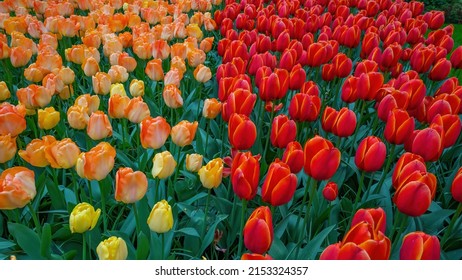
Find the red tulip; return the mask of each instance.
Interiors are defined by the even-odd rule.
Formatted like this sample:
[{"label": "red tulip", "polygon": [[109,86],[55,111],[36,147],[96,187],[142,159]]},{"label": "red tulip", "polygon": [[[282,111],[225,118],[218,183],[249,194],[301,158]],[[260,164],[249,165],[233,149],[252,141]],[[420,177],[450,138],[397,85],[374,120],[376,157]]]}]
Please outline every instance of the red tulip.
[{"label": "red tulip", "polygon": [[411,136],[413,131],[415,127],[415,123],[414,118],[410,117],[406,111],[397,109],[390,112],[387,120],[384,132],[384,136],[387,141],[392,144],[398,145],[402,144]]},{"label": "red tulip", "polygon": [[344,244],[341,242],[334,244],[330,245],[321,253],[320,260],[369,260],[371,259],[366,250],[362,249],[356,244],[351,242]]},{"label": "red tulip", "polygon": [[458,115],[446,115],[441,117],[443,124],[444,133],[443,142],[443,147],[446,148],[453,146],[456,142],[459,137],[460,134],[462,129],[462,124],[460,119]]},{"label": "red tulip", "polygon": [[246,116],[241,114],[233,113],[230,117],[228,128],[228,136],[231,146],[236,149],[241,150],[246,150],[251,148],[254,143],[256,139],[256,128],[254,123]]},{"label": "red tulip", "polygon": [[357,224],[361,222],[365,222],[369,223],[372,227],[374,232],[379,232],[385,233],[386,229],[386,216],[385,211],[381,208],[380,207],[375,209],[373,208],[363,209],[359,209],[355,214],[352,220],[350,229],[351,228],[353,227]]},{"label": "red tulip", "polygon": [[437,236],[431,236],[423,232],[416,231],[418,232],[412,232],[404,236],[402,245],[400,251],[400,260],[440,260],[440,243]]},{"label": "red tulip", "polygon": [[315,136],[315,137],[307,141],[304,148],[304,171],[310,176],[316,180],[328,180],[334,175],[338,168],[340,163],[340,157],[341,155],[339,150],[333,146],[331,142],[319,136]]},{"label": "red tulip", "polygon": [[274,72],[267,77],[264,77],[261,81],[259,87],[259,94],[260,98],[264,101],[268,101],[277,100],[283,98],[287,93],[289,85],[289,72],[284,69],[275,69]]},{"label": "red tulip", "polygon": [[263,255],[259,254],[252,254],[246,253],[242,255],[241,260],[273,260],[273,258],[268,254]]},{"label": "red tulip", "polygon": [[364,36],[362,43],[360,57],[364,59],[367,58],[374,48],[379,47],[380,40],[379,35],[373,32],[367,32]]},{"label": "red tulip", "polygon": [[450,61],[454,69],[462,69],[462,46],[458,46],[453,52],[450,57]]},{"label": "red tulip", "polygon": [[231,93],[223,104],[222,112],[222,116],[224,121],[228,122],[230,117],[233,113],[242,114],[248,116],[250,116],[255,104],[257,96],[246,89],[237,89]]},{"label": "red tulip", "polygon": [[296,64],[292,69],[289,76],[289,89],[293,90],[297,90],[301,88],[304,83],[306,79],[306,73],[304,69],[302,68],[300,64]]},{"label": "red tulip", "polygon": [[256,194],[259,182],[260,171],[259,156],[252,156],[251,152],[238,152],[233,158],[231,170],[231,177],[233,189],[237,196],[241,199],[251,200]]},{"label": "red tulip", "polygon": [[385,260],[389,258],[391,249],[391,243],[389,239],[384,235],[384,233],[375,229],[373,224],[371,224],[365,221],[363,221],[351,227],[344,237],[341,243],[345,244],[351,242],[356,244],[367,252],[371,260]]},{"label": "red tulip", "polygon": [[431,190],[429,186],[423,182],[417,181],[411,181],[404,185],[397,190],[393,198],[393,200],[396,204],[399,211],[407,215],[414,217],[420,216],[425,213],[428,209],[431,203],[432,197]]},{"label": "red tulip", "polygon": [[429,127],[419,131],[418,130],[414,137],[409,139],[411,142],[411,146],[412,152],[421,156],[422,156],[425,161],[436,161],[440,156],[442,152],[443,145],[442,138],[438,131],[433,128]]},{"label": "red tulip", "polygon": [[291,173],[290,167],[286,164],[276,159],[277,160],[270,164],[265,180],[262,187],[262,197],[263,201],[267,202],[274,206],[279,206],[288,203],[292,198],[295,192],[297,185],[297,178],[295,174]]},{"label": "red tulip", "polygon": [[312,121],[316,120],[319,115],[321,106],[321,100],[319,96],[306,94],[302,93],[298,93],[293,96],[290,102],[289,109],[289,114],[292,119],[296,121]]},{"label": "red tulip", "polygon": [[294,120],[289,120],[286,115],[277,115],[273,120],[270,138],[272,145],[278,148],[285,148],[288,144],[290,142],[294,141],[296,137],[297,132],[297,128]]},{"label": "red tulip", "polygon": [[382,73],[378,72],[368,72],[370,73],[363,74],[360,76],[358,81],[356,91],[357,89],[357,95],[359,99],[362,99],[367,101],[375,99],[376,96],[379,89],[382,87],[384,80]]},{"label": "red tulip", "polygon": [[386,154],[386,149],[385,145],[378,137],[372,136],[368,136],[362,140],[357,149],[355,157],[355,163],[359,169],[368,172],[373,172],[379,170],[382,166],[385,160]]},{"label": "red tulip", "polygon": [[348,76],[351,72],[352,68],[352,60],[342,53],[339,53],[333,58],[332,63],[334,66],[336,74],[336,76],[340,78],[344,78]]},{"label": "red tulip", "polygon": [[461,203],[462,203],[462,166],[457,172],[453,180],[451,187],[451,192],[452,196],[454,199],[455,200]]},{"label": "red tulip", "polygon": [[336,199],[338,195],[338,187],[336,183],[334,182],[331,182],[327,183],[322,192],[323,197],[327,200],[330,201],[332,201]]},{"label": "red tulip", "polygon": [[413,69],[419,73],[424,73],[428,71],[432,65],[435,59],[436,53],[434,49],[429,47],[422,47],[414,49],[410,60],[410,64],[412,68]]},{"label": "red tulip", "polygon": [[451,70],[451,62],[445,58],[441,58],[435,63],[428,76],[430,80],[435,81],[440,81],[446,79],[446,78],[449,74]]},{"label": "red tulip", "polygon": [[283,155],[282,162],[286,163],[290,168],[291,172],[295,174],[299,172],[300,172],[303,167],[303,150],[300,143],[296,141],[292,142],[290,142],[286,147]]},{"label": "red tulip", "polygon": [[341,109],[340,110],[336,118],[335,122],[332,127],[332,133],[335,135],[339,137],[348,137],[348,136],[352,135],[355,130],[356,126],[356,117],[355,113],[351,110],[345,107]]},{"label": "red tulip", "polygon": [[341,93],[341,98],[343,102],[350,103],[355,102],[358,98],[358,93],[357,89],[359,82],[359,78],[357,77],[351,76],[347,78],[342,86]]},{"label": "red tulip", "polygon": [[273,232],[272,215],[269,207],[261,206],[256,208],[247,221],[244,227],[243,234],[245,247],[254,253],[263,254],[268,251],[271,246],[273,239]]}]

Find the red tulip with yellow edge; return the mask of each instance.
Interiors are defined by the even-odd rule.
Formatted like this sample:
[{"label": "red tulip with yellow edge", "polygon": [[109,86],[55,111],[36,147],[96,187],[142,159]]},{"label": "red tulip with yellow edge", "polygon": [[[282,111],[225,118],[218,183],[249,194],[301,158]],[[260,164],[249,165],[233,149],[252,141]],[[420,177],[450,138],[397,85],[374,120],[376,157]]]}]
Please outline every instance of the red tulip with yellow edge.
[{"label": "red tulip with yellow edge", "polygon": [[315,136],[307,141],[304,147],[304,170],[306,174],[319,181],[322,180],[327,180],[331,178],[336,172],[339,166],[340,162],[341,154],[339,150],[333,146],[333,145],[329,140],[325,139],[320,136]]},{"label": "red tulip with yellow edge", "polygon": [[256,139],[256,127],[254,123],[247,116],[240,114],[233,113],[230,117],[228,125],[228,135],[229,141],[232,147],[238,150],[246,150],[251,148],[254,143]]},{"label": "red tulip with yellow edge", "polygon": [[115,201],[121,201],[127,204],[136,202],[142,199],[146,193],[148,185],[147,177],[143,172],[139,171],[133,171],[133,169],[127,167],[123,167],[118,170],[116,174],[115,185]]},{"label": "red tulip with yellow edge", "polygon": [[278,148],[284,148],[291,142],[295,140],[297,132],[297,128],[294,120],[290,120],[286,115],[278,115],[273,119],[271,131],[270,138],[272,145]]},{"label": "red tulip with yellow edge", "polygon": [[390,112],[385,126],[384,135],[385,138],[389,143],[397,145],[404,144],[407,139],[411,136],[414,130],[415,126],[415,121],[413,117],[410,117],[407,111],[396,109]]},{"label": "red tulip with yellow edge", "polygon": [[297,185],[297,179],[296,175],[292,173],[288,165],[278,159],[270,164],[265,180],[262,186],[262,197],[263,201],[267,202],[274,206],[279,206],[288,203],[292,198],[295,192]]},{"label": "red tulip with yellow edge", "polygon": [[297,173],[301,171],[303,167],[303,164],[304,156],[302,147],[300,143],[296,141],[293,141],[288,144],[285,149],[283,155],[282,162],[286,163],[289,167],[292,173],[296,174]]},{"label": "red tulip with yellow edge", "polygon": [[420,231],[412,232],[404,236],[400,251],[400,260],[440,260],[440,243],[437,236],[432,236]]},{"label": "red tulip with yellow edge", "polygon": [[355,163],[357,167],[361,170],[368,172],[373,172],[379,170],[382,166],[385,161],[386,153],[386,147],[384,143],[377,137],[373,136],[368,136],[361,141],[357,149],[355,157]]},{"label": "red tulip with yellow edge", "polygon": [[24,167],[13,167],[4,170],[0,175],[0,210],[9,210],[23,207],[29,203],[36,196],[35,173],[31,170]]},{"label": "red tulip with yellow edge", "polygon": [[272,215],[269,207],[265,206],[260,206],[254,210],[248,219],[244,227],[243,234],[245,247],[254,253],[263,254],[268,251],[271,246],[273,239],[273,228]]},{"label": "red tulip with yellow edge", "polygon": [[259,182],[260,172],[259,156],[253,156],[249,150],[248,152],[238,152],[233,158],[231,169],[231,179],[234,191],[237,196],[241,199],[251,200],[256,195],[258,187]]},{"label": "red tulip with yellow edge", "polygon": [[253,110],[256,102],[257,96],[256,94],[252,94],[251,90],[243,89],[239,88],[231,92],[227,98],[227,100],[223,104],[222,113],[223,121],[224,119],[227,123],[233,113],[241,114],[249,116]]},{"label": "red tulip with yellow edge", "polygon": [[431,187],[424,182],[418,181],[411,181],[406,184],[400,187],[395,193],[393,199],[399,211],[409,216],[413,217],[417,217],[423,215],[427,211],[430,206],[432,199],[432,191]]},{"label": "red tulip with yellow edge", "polygon": [[149,117],[145,118],[140,124],[140,138],[143,148],[147,148],[158,149],[162,147],[165,143],[171,131],[171,128],[167,121],[161,116],[155,118]]},{"label": "red tulip with yellow edge", "polygon": [[328,201],[333,201],[337,198],[338,194],[338,187],[336,183],[334,182],[328,182],[323,189],[322,194],[324,198]]},{"label": "red tulip with yellow edge", "polygon": [[105,178],[113,168],[114,166],[116,151],[109,143],[105,142],[100,142],[100,143],[86,152],[81,153],[79,156],[75,167],[78,175],[83,178],[90,180],[95,180],[99,181]]},{"label": "red tulip with yellow edge", "polygon": [[316,95],[312,95],[304,93],[298,93],[293,96],[290,102],[289,109],[289,114],[292,119],[296,121],[315,121],[318,117],[320,113],[321,107],[321,99]]},{"label": "red tulip with yellow edge", "polygon": [[352,242],[347,243],[342,245],[342,241],[334,244],[330,245],[322,252],[320,256],[320,260],[371,260],[371,259],[366,250],[363,249],[358,245]]},{"label": "red tulip with yellow edge", "polygon": [[457,172],[455,176],[451,185],[451,192],[452,196],[454,199],[455,200],[461,203],[462,203],[462,166]]},{"label": "red tulip with yellow edge", "polygon": [[254,254],[246,253],[241,256],[241,260],[273,260],[273,258],[268,254],[263,255],[261,254]]}]

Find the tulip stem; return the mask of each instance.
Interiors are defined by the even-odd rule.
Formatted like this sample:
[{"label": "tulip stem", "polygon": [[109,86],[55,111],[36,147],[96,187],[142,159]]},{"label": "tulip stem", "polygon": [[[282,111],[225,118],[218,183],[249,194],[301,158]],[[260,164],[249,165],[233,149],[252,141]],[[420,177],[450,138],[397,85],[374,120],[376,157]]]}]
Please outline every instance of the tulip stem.
[{"label": "tulip stem", "polygon": [[206,122],[206,139],[204,149],[204,156],[207,157],[208,143],[210,131],[210,120],[207,119]]},{"label": "tulip stem", "polygon": [[360,111],[360,114],[354,134],[353,139],[353,140],[350,147],[349,156],[352,156],[353,150],[355,148],[355,144],[357,137],[359,129],[360,129],[363,118],[364,111],[366,108],[367,103],[363,100],[357,101],[362,103]]},{"label": "tulip stem", "polygon": [[386,165],[381,177],[381,178],[375,190],[375,193],[378,194],[380,193],[382,185],[383,185],[385,179],[390,168],[391,163],[395,156],[395,151],[396,145],[392,145],[390,152],[390,156],[388,157]]},{"label": "tulip stem", "polygon": [[140,231],[140,223],[136,203],[137,202],[133,203],[133,210],[135,218],[136,224],[136,232],[135,236],[139,236],[138,235]]},{"label": "tulip stem", "polygon": [[162,244],[161,255],[162,260],[166,259],[165,258],[165,233],[161,233],[161,240]]},{"label": "tulip stem", "polygon": [[199,115],[200,109],[202,94],[203,83],[199,83],[198,87],[196,88],[198,93],[198,103],[196,113],[198,120],[200,115],[200,113]]},{"label": "tulip stem", "polygon": [[[296,259],[298,259],[299,255],[299,253],[302,243],[306,236],[306,228],[308,223],[308,219],[312,204],[314,199],[313,198],[315,195],[317,183],[317,181],[313,179],[313,183],[309,185],[306,186],[310,190],[308,203],[306,208],[303,226],[301,233],[301,237],[298,242],[297,246],[296,255]],[[311,228],[310,230],[310,236],[311,234]]]},{"label": "tulip stem", "polygon": [[240,231],[239,240],[238,253],[238,257],[240,258],[242,254],[243,240],[243,233],[245,217],[247,205],[247,200],[243,199],[242,198],[241,218]]},{"label": "tulip stem", "polygon": [[450,223],[443,236],[441,240],[441,245],[444,246],[447,240],[452,232],[452,230],[461,213],[462,213],[462,203],[459,203],[456,211],[450,222]]},{"label": "tulip stem", "polygon": [[86,260],[86,254],[87,248],[86,250],[87,245],[86,242],[87,244],[86,239],[85,233],[86,232],[82,233],[82,238],[83,242],[82,247],[82,259],[85,260]]},{"label": "tulip stem", "polygon": [[[306,202],[306,200],[308,196],[310,183],[311,183],[311,177],[308,177],[305,188],[304,195],[302,200],[302,204],[301,205],[302,209]],[[301,213],[299,213],[295,227],[295,230],[298,231],[298,227],[301,219]],[[299,235],[298,234],[298,239],[300,239],[301,235],[300,237],[301,231]]]},{"label": "tulip stem", "polygon": [[208,194],[207,196],[205,210],[204,215],[203,228],[202,226],[201,238],[203,239],[205,234],[207,221],[207,216],[209,205],[210,198],[211,194],[211,189],[208,189]]},{"label": "tulip stem", "polygon": [[[406,225],[408,216],[398,211],[399,214],[397,215],[401,216],[401,223],[397,234],[395,237],[391,235],[390,236],[391,239],[392,237],[393,243],[391,251],[393,253],[395,249],[402,234],[407,227]],[[393,231],[395,231],[395,227],[394,226]]]},{"label": "tulip stem", "polygon": [[267,134],[266,140],[265,147],[263,151],[263,159],[266,163],[266,156],[269,146],[269,141],[271,137],[270,138],[272,123],[274,118],[275,112],[276,111],[272,110],[270,116],[270,120],[269,124],[270,124],[268,135]]},{"label": "tulip stem", "polygon": [[27,205],[29,210],[34,223],[36,228],[36,230],[39,236],[41,235],[41,229],[39,220],[35,211],[31,203],[28,203]]},{"label": "tulip stem", "polygon": [[104,189],[102,182],[99,182],[101,197],[102,210],[103,220],[103,224],[104,232],[108,231],[107,230],[107,220],[106,203],[106,199]]}]

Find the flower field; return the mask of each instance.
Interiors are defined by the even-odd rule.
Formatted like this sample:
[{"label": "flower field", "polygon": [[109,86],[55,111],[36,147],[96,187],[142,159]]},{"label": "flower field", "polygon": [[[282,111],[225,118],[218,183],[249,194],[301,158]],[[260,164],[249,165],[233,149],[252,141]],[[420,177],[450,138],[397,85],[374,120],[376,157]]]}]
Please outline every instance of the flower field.
[{"label": "flower field", "polygon": [[292,259],[374,259],[462,259],[462,102],[462,42],[455,42],[462,31],[446,24],[443,11],[426,11],[420,1],[384,0],[175,0],[169,1],[123,0],[5,0],[0,5],[0,259],[42,259],[57,260],[106,259],[167,260]]}]

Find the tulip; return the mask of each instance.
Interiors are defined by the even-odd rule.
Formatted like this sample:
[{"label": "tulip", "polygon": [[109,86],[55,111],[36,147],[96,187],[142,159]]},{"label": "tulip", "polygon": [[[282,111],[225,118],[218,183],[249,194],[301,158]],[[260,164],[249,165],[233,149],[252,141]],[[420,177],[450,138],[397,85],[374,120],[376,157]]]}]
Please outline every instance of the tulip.
[{"label": "tulip", "polygon": [[200,83],[204,83],[208,81],[212,78],[212,74],[210,68],[207,67],[202,64],[199,64],[196,68],[193,73],[195,79]]},{"label": "tulip", "polygon": [[283,115],[277,115],[273,120],[270,138],[272,145],[279,148],[285,148],[288,144],[290,142],[294,141],[296,137],[297,131],[295,121],[289,120],[287,116]]},{"label": "tulip", "polygon": [[264,206],[260,206],[254,210],[248,219],[244,227],[243,234],[245,247],[254,253],[263,254],[268,251],[271,246],[273,239],[273,229],[272,216],[269,207]]},{"label": "tulip", "polygon": [[256,98],[257,98],[256,94],[252,94],[250,90],[244,89],[237,89],[230,93],[223,105],[222,119],[229,123],[230,116],[234,113],[241,114],[248,116],[250,116],[256,102]]},{"label": "tulip", "polygon": [[112,94],[108,101],[108,113],[111,118],[115,119],[124,118],[125,116],[125,110],[130,102],[130,98],[127,96],[119,94],[114,94],[113,96]]},{"label": "tulip", "polygon": [[212,98],[210,99],[205,99],[204,101],[203,114],[202,114],[205,118],[210,119],[215,119],[221,111],[222,109],[222,103],[217,100],[218,99]]},{"label": "tulip", "polygon": [[165,233],[171,230],[173,226],[174,221],[173,220],[173,216],[171,207],[165,199],[156,203],[153,208],[147,220],[147,223],[151,231],[158,233]]},{"label": "tulip", "polygon": [[107,142],[100,142],[100,143],[88,151],[80,154],[75,167],[77,172],[80,177],[85,178],[89,180],[97,180],[99,181],[105,178],[113,168],[116,154],[116,150]]},{"label": "tulip", "polygon": [[238,152],[233,158],[231,169],[231,179],[234,191],[237,196],[241,199],[251,200],[256,195],[259,183],[260,171],[259,156],[252,156],[251,152],[249,151],[244,153]]},{"label": "tulip", "polygon": [[180,90],[176,85],[171,84],[166,86],[165,85],[163,92],[163,98],[166,105],[170,108],[175,109],[179,108],[183,106],[183,99],[181,95],[181,91]]},{"label": "tulip", "polygon": [[54,93],[53,91],[43,86],[40,86],[33,84],[25,88],[21,88],[17,90],[16,94],[19,101],[28,109],[34,109],[38,107],[42,108],[48,105],[51,101],[52,96]]},{"label": "tulip", "polygon": [[171,127],[164,118],[159,116],[155,118],[149,117],[145,118],[140,124],[140,138],[143,148],[147,148],[158,149],[162,147],[165,143],[171,131]]},{"label": "tulip", "polygon": [[87,125],[89,120],[88,110],[89,109],[81,106],[74,106],[76,105],[69,107],[68,111],[67,112],[67,116],[68,122],[70,126],[71,127],[75,129],[82,129],[86,128]]},{"label": "tulip", "polygon": [[204,166],[202,166],[198,172],[199,177],[202,184],[206,189],[216,188],[220,185],[222,181],[223,169],[223,160],[220,158],[215,158],[208,163]]},{"label": "tulip", "polygon": [[451,192],[452,196],[454,199],[455,200],[461,203],[462,203],[462,166],[457,172],[453,180],[451,187]]},{"label": "tulip", "polygon": [[8,88],[8,87],[4,81],[1,81],[0,84],[0,102],[5,100],[11,97],[11,94]]},{"label": "tulip", "polygon": [[435,50],[429,47],[419,47],[421,48],[414,49],[410,60],[410,64],[413,70],[417,71],[419,73],[424,73],[428,71],[433,63],[436,55]]},{"label": "tulip", "polygon": [[434,65],[428,75],[429,79],[433,81],[441,81],[447,78],[451,70],[451,62],[445,58],[441,58],[441,59],[435,62]]},{"label": "tulip", "polygon": [[273,258],[268,254],[263,255],[259,254],[252,254],[246,253],[242,255],[241,260],[273,260]]},{"label": "tulip", "polygon": [[44,149],[44,154],[46,161],[50,164],[52,168],[63,168],[67,169],[75,166],[81,152],[79,148],[70,138],[66,138],[60,141],[55,141],[53,137],[50,140],[46,139],[43,141],[45,142]]},{"label": "tulip", "polygon": [[142,199],[146,193],[148,185],[147,178],[145,174],[139,171],[134,171],[130,168],[124,167],[119,169],[116,174],[115,191],[115,201],[121,201],[127,204],[136,202]]},{"label": "tulip", "polygon": [[98,96],[98,95],[83,94],[83,95],[78,96],[73,105],[78,106],[89,109],[88,110],[88,115],[90,115],[98,110],[100,104],[100,100]]},{"label": "tulip", "polygon": [[300,89],[305,81],[306,79],[306,73],[304,69],[302,68],[300,64],[296,64],[291,70],[289,77],[289,89],[294,90]]},{"label": "tulip", "polygon": [[330,245],[322,252],[320,256],[320,260],[369,260],[371,259],[366,250],[363,249],[355,243],[351,242],[344,244],[340,242],[335,244]]},{"label": "tulip", "polygon": [[366,222],[371,225],[373,231],[375,232],[379,232],[379,231],[383,233],[386,231],[386,216],[385,212],[382,208],[378,208],[359,209],[355,214],[352,220],[350,229],[351,228],[353,227],[357,224],[362,222]]},{"label": "tulip", "polygon": [[414,118],[410,117],[406,111],[397,109],[390,112],[387,120],[384,132],[384,136],[387,141],[392,144],[399,145],[404,143],[412,134],[414,130],[415,124]]},{"label": "tulip", "polygon": [[145,87],[144,82],[141,80],[133,79],[130,83],[129,88],[130,94],[134,97],[142,96],[144,95]]},{"label": "tulip", "polygon": [[24,66],[29,62],[32,56],[32,50],[28,49],[24,48],[26,47],[18,46],[20,47],[12,47],[10,50],[10,59],[12,66],[16,68]]},{"label": "tulip", "polygon": [[13,167],[4,170],[0,175],[0,210],[9,210],[23,207],[27,204],[32,200],[33,200],[36,194],[35,175],[33,171],[28,169],[24,167]]},{"label": "tulip", "polygon": [[125,117],[130,121],[134,123],[139,123],[145,119],[146,118],[150,116],[150,111],[148,105],[143,101],[141,97],[135,97],[130,100],[127,105],[124,112]]},{"label": "tulip", "polygon": [[173,127],[170,134],[171,134],[172,140],[177,146],[183,147],[191,144],[195,137],[196,131],[198,126],[198,122],[196,121],[192,123],[188,121],[184,120],[182,121],[181,121]]},{"label": "tulip", "polygon": [[289,114],[292,119],[296,121],[312,121],[316,120],[320,113],[321,105],[321,100],[319,96],[302,93],[298,93],[293,96],[290,102],[289,109]]},{"label": "tulip", "polygon": [[93,206],[88,203],[84,202],[76,205],[72,211],[70,215],[69,222],[69,226],[72,233],[83,233],[89,230],[91,230],[95,227],[97,223],[101,213],[100,209],[95,210]]},{"label": "tulip", "polygon": [[56,111],[53,107],[46,107],[48,108],[38,110],[38,125],[41,129],[45,129],[46,130],[51,129],[57,125],[59,123],[60,119],[60,113]]},{"label": "tulip", "polygon": [[164,74],[162,66],[162,60],[160,59],[153,59],[146,64],[145,73],[151,80],[156,81],[160,81],[164,79]]},{"label": "tulip", "polygon": [[177,164],[171,153],[168,151],[163,151],[165,152],[158,153],[154,156],[153,161],[152,176],[155,178],[164,179],[172,175],[175,170],[175,168]]},{"label": "tulip", "polygon": [[303,167],[303,158],[304,160],[303,150],[300,143],[296,141],[293,141],[288,144],[285,149],[283,155],[282,162],[286,163],[290,168],[291,172],[295,174],[299,172],[300,172]]},{"label": "tulip", "polygon": [[322,116],[321,122],[323,130],[327,132],[332,132],[334,124],[336,123],[339,112],[337,111],[333,108],[329,106],[326,106]]},{"label": "tulip", "polygon": [[332,133],[337,136],[340,137],[347,137],[353,134],[356,128],[356,114],[351,110],[345,107],[339,111],[337,116],[336,117],[335,122],[332,126]]},{"label": "tulip", "polygon": [[126,243],[121,237],[112,236],[100,242],[96,249],[97,255],[100,260],[126,260],[128,255],[128,251]]},{"label": "tulip", "polygon": [[450,61],[454,69],[462,69],[462,46],[458,46],[453,52],[450,57]]},{"label": "tulip", "polygon": [[412,232],[404,236],[402,245],[400,251],[400,260],[440,260],[440,243],[437,236],[432,236],[420,231],[415,231],[417,232]]},{"label": "tulip", "polygon": [[41,138],[43,139],[34,139],[26,146],[26,150],[21,150],[17,153],[21,158],[30,164],[37,167],[44,167],[50,164],[46,157],[45,150],[47,146],[51,144],[57,140],[51,135],[47,135]]},{"label": "tulip", "polygon": [[319,136],[315,136],[315,137],[307,141],[304,147],[304,169],[305,173],[312,177],[316,180],[328,180],[334,175],[338,168],[340,163],[340,159],[341,155],[339,150],[333,146],[331,142]]},{"label": "tulip", "polygon": [[295,192],[297,185],[297,178],[295,174],[291,173],[290,169],[288,165],[276,159],[277,160],[270,164],[265,180],[262,187],[262,197],[263,201],[267,202],[274,206],[279,206],[288,203],[292,198]]},{"label": "tulip", "polygon": [[107,115],[103,112],[102,111],[99,111],[92,113],[89,119],[87,127],[87,133],[90,138],[94,140],[100,140],[107,137],[112,136],[112,126]]},{"label": "tulip", "polygon": [[409,138],[409,141],[411,141],[412,152],[421,156],[422,156],[425,161],[437,161],[442,152],[443,144],[441,136],[435,129],[429,127],[422,130],[418,131],[413,138]]},{"label": "tulip", "polygon": [[5,135],[0,135],[0,163],[4,163],[10,160],[15,156],[17,149],[16,141],[16,137],[12,137],[10,136],[12,135],[9,134]]},{"label": "tulip", "polygon": [[411,181],[406,184],[400,187],[396,192],[393,199],[399,211],[405,214],[413,217],[417,217],[423,215],[427,211],[430,206],[432,198],[432,191],[426,183],[418,181]]},{"label": "tulip", "polygon": [[238,150],[246,150],[251,148],[254,143],[256,139],[256,126],[247,116],[240,114],[233,113],[230,117],[228,128],[228,136],[230,143],[232,147]]},{"label": "tulip", "polygon": [[368,136],[362,140],[357,149],[355,157],[355,163],[358,168],[366,172],[373,172],[379,170],[382,166],[385,160],[386,154],[386,149],[385,145],[378,137],[372,136]]},{"label": "tulip", "polygon": [[283,98],[287,93],[289,85],[289,72],[284,69],[276,69],[274,73],[271,73],[268,77],[264,77],[261,81],[259,87],[259,94],[260,98],[264,101],[268,101],[277,100]]},{"label": "tulip", "polygon": [[333,66],[335,68],[336,76],[340,78],[344,78],[351,74],[352,66],[352,60],[342,53],[338,53],[332,60]]},{"label": "tulip", "polygon": [[328,183],[327,183],[322,192],[323,197],[328,201],[333,201],[337,198],[338,194],[338,187],[336,183],[334,182],[330,182]]},{"label": "tulip", "polygon": [[185,164],[186,170],[188,170],[190,172],[197,172],[201,169],[203,160],[203,156],[199,154],[187,154],[186,157]]}]

